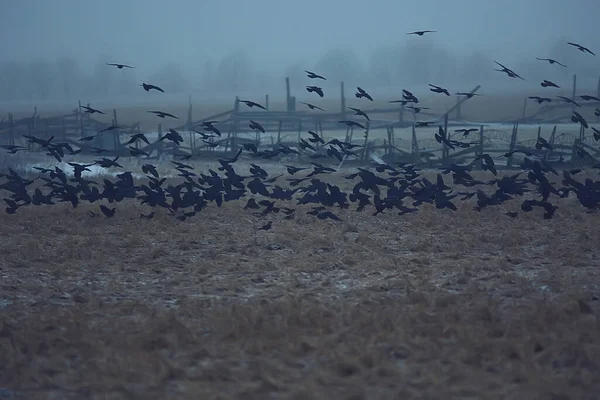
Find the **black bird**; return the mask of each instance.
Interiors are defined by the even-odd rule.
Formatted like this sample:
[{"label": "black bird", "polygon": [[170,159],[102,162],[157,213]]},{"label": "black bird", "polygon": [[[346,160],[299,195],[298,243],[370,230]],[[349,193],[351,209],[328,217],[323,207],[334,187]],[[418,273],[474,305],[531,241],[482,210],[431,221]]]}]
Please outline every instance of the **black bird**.
[{"label": "black bird", "polygon": [[306,105],[309,109],[313,110],[317,109],[321,111],[325,111],[324,109],[318,106],[317,106],[310,103],[302,102],[300,103]]},{"label": "black bird", "polygon": [[572,99],[562,96],[556,96],[559,98],[563,100],[568,103],[571,103],[578,107],[582,107],[579,104]]},{"label": "black bird", "polygon": [[430,88],[430,91],[436,93],[442,93],[448,95],[446,96],[450,96],[450,94],[447,89],[445,89],[441,87],[435,85],[429,84]]},{"label": "black bird", "polygon": [[242,146],[244,150],[249,151],[253,153],[257,153],[258,150],[255,144],[253,143],[243,143]]},{"label": "black bird", "polygon": [[416,31],[408,33],[406,34],[409,35],[415,35],[422,36],[427,33],[433,33],[438,31],[428,30],[424,30],[422,31]]},{"label": "black bird", "polygon": [[238,100],[241,102],[245,104],[250,108],[256,107],[261,109],[266,110],[266,108],[258,103],[252,101],[246,100]]},{"label": "black bird", "polygon": [[116,212],[116,208],[112,207],[114,208],[111,209],[104,205],[100,205],[100,209],[103,214],[108,218],[110,218],[114,216]]},{"label": "black bird", "polygon": [[355,112],[355,114],[353,115],[364,116],[369,122],[370,120],[370,119],[368,115],[364,112],[358,108],[348,107],[351,110]]},{"label": "black bird", "polygon": [[585,53],[587,52],[588,53],[595,56],[595,53],[594,53],[587,48],[583,46],[576,43],[570,42],[567,43],[572,46],[577,48],[579,50]]},{"label": "black bird", "polygon": [[472,132],[476,132],[480,129],[476,128],[465,128],[461,129],[457,129],[453,131],[455,132],[460,133],[463,133],[463,136],[467,136]]},{"label": "black bird", "polygon": [[317,86],[306,86],[306,89],[308,93],[314,92],[320,96],[320,97],[324,97],[324,94],[322,88]]},{"label": "black bird", "polygon": [[148,92],[151,90],[155,90],[164,93],[164,90],[161,88],[155,85],[143,83],[139,86],[142,86],[145,91]]},{"label": "black bird", "polygon": [[149,145],[150,144],[148,140],[144,134],[143,133],[139,133],[137,134],[131,135],[131,137],[129,141],[125,143],[127,145],[135,143],[137,140],[141,140],[147,144]]},{"label": "black bird", "polygon": [[83,137],[79,139],[77,140],[81,142],[87,141],[91,141],[96,138],[96,135],[93,135],[89,136]]},{"label": "black bird", "polygon": [[84,113],[85,112],[91,114],[97,113],[101,114],[105,114],[105,113],[97,109],[92,108],[92,107],[80,105],[81,108],[85,109]]},{"label": "black bird", "polygon": [[349,120],[343,120],[338,122],[346,125],[349,127],[355,126],[364,129],[366,129],[367,128],[363,125],[357,122]]},{"label": "black bird", "polygon": [[129,68],[136,68],[133,66],[131,66],[124,64],[110,63],[108,63],[105,65],[117,67],[118,69]]},{"label": "black bird", "polygon": [[306,75],[307,73],[308,78],[313,79],[319,79],[326,80],[326,78],[313,72],[306,70],[305,69]]},{"label": "black bird", "polygon": [[287,165],[285,165],[286,168],[288,173],[292,175],[293,175],[298,172],[308,169],[309,168],[303,168]]},{"label": "black bird", "polygon": [[355,94],[356,98],[366,98],[371,101],[373,101],[373,99],[365,90],[360,87],[357,87],[357,91]]},{"label": "black bird", "polygon": [[160,111],[149,111],[147,112],[152,113],[154,114],[160,118],[164,119],[166,117],[174,118],[175,119],[179,119],[178,117],[172,114],[166,112]]},{"label": "black bird", "polygon": [[585,101],[599,101],[600,103],[600,98],[596,96],[584,95],[578,96]]},{"label": "black bird", "polygon": [[419,121],[415,123],[415,128],[423,127],[427,127],[431,125],[430,124],[434,123],[436,121]]},{"label": "black bird", "polygon": [[518,78],[524,80],[526,80],[512,70],[506,67],[500,63],[496,61],[493,61],[497,64],[502,68],[501,70],[495,69],[494,70],[499,72],[503,72],[507,74],[509,77],[514,78]]},{"label": "black bird", "polygon": [[105,128],[98,132],[101,133],[118,129],[121,129],[121,127],[117,125],[112,125]]},{"label": "black bird", "polygon": [[557,64],[563,67],[565,67],[567,66],[553,59],[547,58],[540,58],[536,57],[537,60],[543,61],[547,61],[551,64]]},{"label": "black bird", "polygon": [[312,143],[317,143],[324,144],[325,142],[317,133],[312,131],[308,131],[308,132],[311,136],[312,137],[308,140]]},{"label": "black bird", "polygon": [[256,121],[250,120],[250,122],[249,127],[254,130],[258,130],[263,133],[265,133],[265,129],[258,123]]},{"label": "black bird", "polygon": [[541,86],[544,87],[551,87],[560,88],[559,86],[551,81],[547,80],[543,80],[541,83]]},{"label": "black bird", "polygon": [[553,101],[549,98],[542,97],[536,96],[529,96],[528,98],[536,101],[540,104],[544,103],[545,102],[549,102]]},{"label": "black bird", "polygon": [[582,115],[577,112],[573,110],[573,114],[571,117],[571,121],[575,123],[580,123],[583,127],[587,129],[589,126],[587,122],[583,117]]},{"label": "black bird", "polygon": [[259,228],[257,229],[260,230],[264,230],[266,231],[271,229],[272,227],[272,221],[269,221],[269,222],[265,224]]}]

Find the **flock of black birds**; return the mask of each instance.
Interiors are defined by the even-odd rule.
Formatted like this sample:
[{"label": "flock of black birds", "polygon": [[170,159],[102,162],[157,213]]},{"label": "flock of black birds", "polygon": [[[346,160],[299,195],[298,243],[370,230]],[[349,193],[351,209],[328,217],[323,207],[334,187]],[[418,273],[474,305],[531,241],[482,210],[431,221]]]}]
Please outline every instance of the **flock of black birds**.
[{"label": "flock of black birds", "polygon": [[[283,186],[277,183],[283,175],[272,176],[259,165],[250,162],[248,173],[240,174],[234,167],[244,151],[252,158],[272,159],[280,155],[308,153],[311,158],[328,157],[343,160],[345,156],[358,155],[352,150],[361,146],[336,139],[326,141],[315,132],[309,131],[309,139],[300,139],[299,150],[280,144],[273,148],[259,151],[254,144],[243,144],[232,159],[218,159],[219,166],[204,173],[195,171],[193,166],[177,161],[171,161],[178,173],[178,179],[172,180],[160,175],[155,165],[146,163],[141,168],[147,180],[138,180],[130,170],[118,173],[114,181],[105,177],[100,181],[86,178],[83,173],[96,165],[107,170],[123,168],[117,159],[101,158],[90,164],[67,162],[73,170],[68,172],[56,166],[52,168],[33,167],[39,172],[38,177],[22,176],[9,167],[0,186],[9,196],[4,198],[7,214],[14,214],[22,207],[29,205],[50,205],[66,201],[76,208],[81,202],[108,202],[99,206],[99,212],[90,211],[90,216],[112,218],[117,213],[114,204],[127,199],[136,200],[150,208],[163,207],[180,220],[186,220],[204,209],[212,202],[221,207],[223,203],[247,198],[244,208],[267,220],[271,214],[282,214],[284,219],[294,219],[298,210],[287,206],[293,201],[298,205],[309,205],[313,208],[306,213],[320,219],[342,220],[332,209],[347,209],[354,203],[358,212],[373,205],[375,215],[393,210],[401,215],[418,211],[419,206],[426,203],[441,209],[458,210],[455,202],[476,198],[475,212],[488,207],[501,205],[512,199],[521,198],[520,211],[529,212],[536,207],[544,210],[543,218],[551,219],[558,207],[551,202],[552,195],[563,199],[573,193],[583,207],[591,211],[600,207],[600,182],[588,178],[581,182],[574,178],[582,169],[563,170],[561,186],[550,181],[548,174],[562,175],[545,161],[526,151],[510,151],[503,156],[510,157],[517,152],[525,154],[520,172],[500,177],[494,160],[489,154],[481,154],[466,165],[451,164],[438,170],[435,181],[428,180],[416,164],[390,164],[378,162],[343,177],[355,185],[348,192],[336,185],[321,180],[319,176],[337,173],[336,169],[315,162],[309,167],[285,165],[288,175]],[[33,136],[24,136],[28,142],[38,145],[60,162],[65,155],[74,155],[80,152],[67,143],[57,143],[54,138],[44,139]],[[222,136],[215,121],[204,121],[193,130],[209,144],[208,139]],[[427,107],[419,106],[419,98],[404,88],[402,99],[389,101],[404,105],[416,114]],[[455,140],[439,125],[434,138],[450,148],[468,147],[472,144]],[[158,140],[169,140],[177,146],[183,142],[182,136],[173,128]],[[471,173],[476,166],[494,175],[490,180],[476,179]],[[373,101],[373,97],[361,87],[357,87],[355,98]],[[140,141],[150,144],[143,133],[131,135],[128,145]],[[430,92],[451,96],[448,89],[430,84]],[[551,144],[540,136],[535,148],[552,150]],[[496,62],[510,78],[525,79],[502,64]],[[306,90],[323,98],[323,88],[311,84]],[[1,145],[12,154],[27,148],[19,145]],[[368,114],[356,107],[349,107],[355,115],[369,121]],[[178,118],[171,113],[155,110],[150,112],[161,118]],[[588,128],[587,121],[575,111],[571,119]],[[142,82],[143,90],[164,92],[163,88]],[[261,104],[248,100],[239,100],[248,107],[266,109]],[[354,120],[339,121],[345,125],[366,128],[361,122]],[[309,79],[326,80],[325,76],[306,70]],[[265,129],[257,122],[250,120],[250,128],[264,133]],[[150,156],[130,145],[131,156]],[[89,106],[80,106],[87,114],[104,113]],[[415,127],[428,127],[437,121],[417,121]],[[594,55],[588,48],[569,42],[580,51]],[[456,129],[465,137],[478,129]],[[107,63],[119,69],[136,67],[124,64]],[[543,80],[542,87],[559,87],[551,81]],[[407,33],[420,36],[434,32],[425,30]],[[553,59],[537,58],[559,66],[566,66]],[[310,109],[324,111],[320,106],[304,102]],[[480,94],[456,92],[469,99]],[[267,230],[273,226],[270,220],[258,229]],[[584,101],[600,100],[593,96],[580,96]],[[552,100],[548,98],[530,97],[540,103]],[[80,138],[81,143],[93,140],[96,135]],[[139,218],[150,219],[156,215],[153,211]],[[600,132],[593,127],[595,140],[600,140]],[[450,174],[455,188],[448,186],[446,182]],[[594,159],[582,149],[577,154]],[[519,212],[506,212],[509,217],[516,218]],[[557,96],[578,106],[574,99]],[[111,131],[120,127],[110,126],[102,131]],[[105,149],[91,148],[100,155]],[[600,170],[600,162],[590,167]]]}]

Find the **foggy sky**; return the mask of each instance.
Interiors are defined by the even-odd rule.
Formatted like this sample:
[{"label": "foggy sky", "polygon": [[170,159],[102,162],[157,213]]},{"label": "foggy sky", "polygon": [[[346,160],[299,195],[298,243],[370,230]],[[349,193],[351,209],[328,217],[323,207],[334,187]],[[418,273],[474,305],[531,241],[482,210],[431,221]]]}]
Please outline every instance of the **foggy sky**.
[{"label": "foggy sky", "polygon": [[198,74],[207,61],[217,62],[224,56],[238,50],[247,50],[256,68],[281,74],[287,66],[299,63],[309,70],[326,51],[335,48],[349,49],[367,63],[374,49],[380,46],[427,39],[405,35],[409,31],[429,29],[439,31],[430,37],[436,44],[456,54],[466,54],[477,48],[507,65],[524,58],[547,57],[548,47],[562,37],[585,45],[600,54],[600,38],[595,27],[600,8],[598,0],[506,0],[502,1],[470,0],[402,1],[398,0],[344,1],[308,0],[298,1],[276,0],[101,0],[0,0],[0,62],[29,60],[35,57],[54,59],[63,55],[74,57],[83,68],[92,68],[102,55],[110,56],[105,62],[128,63],[137,66],[136,77],[143,78],[172,61],[179,63],[186,73]]}]

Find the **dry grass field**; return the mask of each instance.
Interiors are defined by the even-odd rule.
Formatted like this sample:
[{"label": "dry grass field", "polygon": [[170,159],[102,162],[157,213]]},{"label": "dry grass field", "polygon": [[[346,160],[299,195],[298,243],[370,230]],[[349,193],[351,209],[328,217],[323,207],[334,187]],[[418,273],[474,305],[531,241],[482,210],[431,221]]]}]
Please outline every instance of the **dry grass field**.
[{"label": "dry grass field", "polygon": [[600,226],[597,213],[587,213],[572,199],[561,199],[554,220],[544,220],[539,210],[510,219],[504,212],[518,209],[518,202],[474,213],[471,202],[461,203],[457,212],[424,206],[419,213],[398,217],[394,212],[371,217],[371,212],[335,211],[344,222],[321,221],[300,211],[293,221],[274,215],[271,231],[256,231],[262,222],[236,204],[210,207],[182,223],[159,209],[154,220],[140,220],[139,213],[149,211],[133,203],[118,203],[115,218],[91,217],[87,213],[98,205],[23,207],[14,215],[0,214],[0,399],[311,399],[597,399],[600,390]]}]

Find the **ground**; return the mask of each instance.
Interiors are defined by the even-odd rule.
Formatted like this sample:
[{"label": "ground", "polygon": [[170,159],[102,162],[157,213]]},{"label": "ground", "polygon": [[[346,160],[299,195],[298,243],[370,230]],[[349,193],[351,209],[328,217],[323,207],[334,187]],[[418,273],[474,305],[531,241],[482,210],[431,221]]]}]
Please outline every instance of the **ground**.
[{"label": "ground", "polygon": [[23,207],[14,215],[0,214],[0,398],[21,399],[271,399],[596,399],[600,389],[600,259],[598,214],[588,213],[572,199],[561,199],[555,218],[546,221],[538,211],[511,219],[504,212],[518,209],[518,202],[474,213],[472,203],[461,203],[457,212],[424,206],[419,213],[401,216],[391,212],[372,217],[372,211],[335,210],[343,222],[321,221],[299,211],[294,221],[275,215],[271,231],[257,231],[263,222],[235,203],[206,209],[184,223],[159,210],[154,220],[140,220],[139,214],[148,210],[127,201],[117,205],[117,214],[112,219],[88,216],[98,205]]}]

